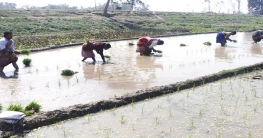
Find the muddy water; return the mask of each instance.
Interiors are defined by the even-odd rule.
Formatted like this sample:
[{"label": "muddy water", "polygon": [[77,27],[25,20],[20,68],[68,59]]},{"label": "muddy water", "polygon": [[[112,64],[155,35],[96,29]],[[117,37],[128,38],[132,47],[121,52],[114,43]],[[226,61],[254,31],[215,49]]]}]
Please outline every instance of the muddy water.
[{"label": "muddy water", "polygon": [[146,137],[149,138],[158,138],[163,137],[167,138],[184,137],[186,138],[191,137],[205,138],[218,137],[262,137],[263,133],[262,119],[263,111],[263,95],[262,91],[263,87],[263,80],[255,80],[251,79],[254,74],[249,74],[219,81],[214,83],[173,94],[151,99],[119,108],[110,110],[95,114],[89,115],[76,119],[66,121],[49,126],[41,128],[32,132],[25,137],[29,138],[33,138],[37,137],[41,138],[58,137],[78,137],[89,138],[110,137],[119,138],[117,137],[138,138]]},{"label": "muddy water", "polygon": [[[24,105],[34,100],[43,105],[43,110],[53,110],[61,107],[65,107],[81,103],[86,103],[102,99],[106,99],[145,88],[173,83],[217,72],[223,70],[254,64],[263,61],[263,44],[251,45],[251,33],[239,33],[231,38],[237,40],[238,44],[229,42],[227,47],[222,47],[218,44],[215,44],[215,38],[216,34],[212,34],[172,37],[162,38],[166,43],[162,46],[157,46],[156,49],[164,51],[162,57],[142,57],[135,53],[136,46],[128,46],[129,42],[137,43],[135,40],[111,42],[112,48],[104,53],[110,55],[111,59],[108,64],[101,64],[101,59],[98,54],[96,57],[98,64],[92,65],[90,59],[85,62],[81,62],[80,46],[47,51],[43,52],[33,53],[29,56],[32,60],[32,67],[23,67],[22,60],[27,56],[19,56],[19,61],[20,71],[15,75],[11,65],[5,68],[6,78],[0,77],[0,102],[5,107],[12,103],[16,103]],[[62,69],[67,68],[80,72],[71,77],[62,77],[60,74]],[[213,45],[208,47],[202,44],[206,41],[210,41]],[[186,43],[187,47],[179,47],[180,43]]]}]

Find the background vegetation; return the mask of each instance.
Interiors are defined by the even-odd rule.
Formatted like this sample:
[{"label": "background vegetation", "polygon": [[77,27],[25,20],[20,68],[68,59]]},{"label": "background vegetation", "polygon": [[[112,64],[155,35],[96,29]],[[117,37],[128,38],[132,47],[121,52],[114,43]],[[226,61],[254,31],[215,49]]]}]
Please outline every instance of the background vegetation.
[{"label": "background vegetation", "polygon": [[13,31],[17,49],[28,49],[46,47],[52,45],[57,45],[81,42],[85,41],[89,39],[102,40],[137,37],[144,35],[150,35],[148,36],[159,35],[189,33],[195,33],[214,32],[226,30],[248,31],[251,30],[261,29],[263,24],[262,16],[256,15],[230,14],[210,13],[184,13],[168,12],[132,11],[108,11],[109,17],[102,16],[103,11],[99,10],[88,11],[86,10],[0,10],[0,31],[3,32],[7,30]]}]

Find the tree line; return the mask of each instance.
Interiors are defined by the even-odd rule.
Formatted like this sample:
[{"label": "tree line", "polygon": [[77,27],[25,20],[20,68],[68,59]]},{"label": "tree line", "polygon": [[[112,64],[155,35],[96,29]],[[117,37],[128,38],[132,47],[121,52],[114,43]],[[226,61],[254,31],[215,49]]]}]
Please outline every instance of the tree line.
[{"label": "tree line", "polygon": [[[79,9],[95,9],[104,10],[104,15],[107,14],[108,9],[115,9],[118,7],[122,7],[118,9],[124,10],[128,10],[145,11],[149,10],[149,6],[146,4],[141,0],[105,0],[105,3],[102,4],[94,7],[90,7],[86,8],[82,7]],[[247,0],[247,5],[249,13],[263,15],[263,0]],[[221,9],[226,1],[222,0],[216,0],[218,1],[212,3],[213,0],[204,0],[204,7],[206,12],[216,12],[220,13]],[[78,7],[76,6],[72,6],[72,7],[66,4],[62,4],[56,5],[52,4],[48,4],[48,5],[40,7],[34,6],[30,6],[26,5],[21,7],[24,9],[78,9]],[[229,0],[226,2],[230,2],[231,8],[233,14],[237,14],[241,13],[240,6],[241,0]],[[4,2],[0,2],[0,9],[17,9],[17,5],[14,3]],[[216,5],[216,9],[212,10],[211,5]]]}]

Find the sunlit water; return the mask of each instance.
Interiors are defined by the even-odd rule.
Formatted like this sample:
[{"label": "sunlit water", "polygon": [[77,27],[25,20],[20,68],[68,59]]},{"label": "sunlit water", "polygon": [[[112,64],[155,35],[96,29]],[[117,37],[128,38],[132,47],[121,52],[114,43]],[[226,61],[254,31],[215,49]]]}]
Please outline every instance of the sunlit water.
[{"label": "sunlit water", "polygon": [[[81,62],[82,58],[80,52],[81,46],[52,50],[43,52],[33,53],[29,56],[32,60],[32,67],[23,67],[22,61],[26,56],[21,55],[18,62],[20,69],[16,78],[12,78],[14,68],[10,65],[4,69],[6,76],[12,77],[8,79],[0,78],[0,102],[5,107],[13,103],[25,105],[34,100],[42,105],[42,110],[53,110],[62,107],[67,107],[72,105],[105,99],[146,88],[174,83],[218,72],[220,71],[258,63],[263,61],[262,43],[252,45],[251,33],[239,33],[235,36],[230,37],[238,41],[238,43],[233,43],[229,42],[227,47],[223,47],[215,43],[216,34],[210,34],[172,37],[162,38],[165,43],[163,46],[157,46],[156,49],[163,51],[163,57],[142,57],[135,53],[136,46],[128,46],[129,41],[135,43],[137,40],[111,42],[112,48],[104,53],[111,56],[110,64],[102,65],[100,55],[95,55],[98,63],[94,65],[90,64],[91,59],[87,60],[85,63]],[[61,70],[67,68],[80,72],[71,77],[65,77],[61,76]],[[206,46],[202,44],[206,41],[212,42],[212,46]],[[184,43],[189,46],[184,47],[179,47],[180,43]]]},{"label": "sunlit water", "polygon": [[64,137],[81,138],[106,138],[110,137],[115,138],[187,138],[195,137],[200,138],[219,138],[224,137],[231,138],[252,137],[259,138],[263,136],[263,122],[262,118],[263,114],[263,95],[262,91],[263,87],[263,80],[253,80],[252,76],[259,73],[254,73],[223,80],[203,86],[187,90],[153,99],[148,99],[142,102],[136,103],[116,109],[113,109],[95,114],[87,115],[84,117],[66,121],[49,126],[43,127],[32,132],[25,137],[30,138],[49,138],[53,137],[60,138]]}]

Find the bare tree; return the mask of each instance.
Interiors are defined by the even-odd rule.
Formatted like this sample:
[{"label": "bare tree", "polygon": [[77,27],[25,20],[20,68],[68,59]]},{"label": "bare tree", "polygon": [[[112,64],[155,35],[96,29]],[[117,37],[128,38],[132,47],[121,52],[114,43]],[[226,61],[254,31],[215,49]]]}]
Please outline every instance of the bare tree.
[{"label": "bare tree", "polygon": [[108,9],[110,1],[111,0],[107,0],[107,2],[105,6],[103,15],[106,16],[107,14]]}]

